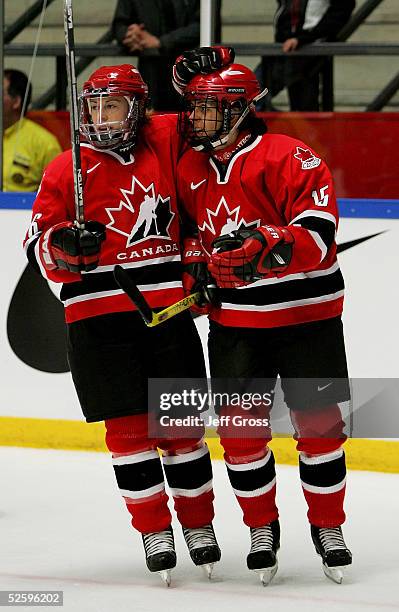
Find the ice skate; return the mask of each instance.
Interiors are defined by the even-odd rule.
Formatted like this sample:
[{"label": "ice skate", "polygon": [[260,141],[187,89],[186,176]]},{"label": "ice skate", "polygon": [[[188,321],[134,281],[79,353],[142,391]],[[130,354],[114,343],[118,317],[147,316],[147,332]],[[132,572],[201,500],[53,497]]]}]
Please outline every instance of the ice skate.
[{"label": "ice skate", "polygon": [[323,569],[326,576],[335,582],[341,584],[343,579],[344,571],[352,562],[352,555],[350,551],[347,547],[344,540],[341,527],[327,528],[321,528],[311,525],[311,536],[317,552],[322,558]]},{"label": "ice skate", "polygon": [[146,563],[150,572],[158,572],[165,583],[169,588],[171,581],[171,571],[176,565],[176,556],[172,526],[167,529],[167,530],[142,534],[143,541],[146,557]]},{"label": "ice skate", "polygon": [[251,548],[247,558],[247,565],[249,569],[257,573],[263,586],[267,586],[272,580],[278,569],[277,552],[280,546],[280,528],[279,521],[277,520],[263,527],[255,528],[250,528],[251,542]]},{"label": "ice skate", "polygon": [[221,552],[216,539],[212,524],[211,524],[198,528],[183,528],[183,533],[191,558],[195,565],[203,568],[208,578],[211,579],[214,564],[220,560],[221,556]]}]

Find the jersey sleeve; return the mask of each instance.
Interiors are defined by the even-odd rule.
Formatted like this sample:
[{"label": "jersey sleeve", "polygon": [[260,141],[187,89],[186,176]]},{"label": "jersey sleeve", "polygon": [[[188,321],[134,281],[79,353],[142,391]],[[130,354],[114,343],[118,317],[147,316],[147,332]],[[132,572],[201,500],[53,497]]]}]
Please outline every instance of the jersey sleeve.
[{"label": "jersey sleeve", "polygon": [[174,181],[176,181],[177,167],[177,162],[182,152],[182,142],[177,129],[177,114],[166,114],[152,115],[144,126],[141,138],[151,145],[154,149],[159,160],[161,167],[165,166],[170,168]]},{"label": "jersey sleeve", "polygon": [[335,239],[338,223],[338,209],[332,176],[325,162],[311,149],[302,143],[297,143],[283,159],[279,169],[280,179],[275,183],[280,185],[275,200],[286,223],[286,227],[294,238],[292,260],[285,273],[307,272],[318,268],[335,247]]},{"label": "jersey sleeve", "polygon": [[63,154],[50,163],[44,174],[33,205],[31,222],[24,239],[24,249],[32,266],[48,280],[65,283],[79,281],[80,275],[63,270],[48,270],[45,264],[49,262],[48,239],[49,232],[54,225],[66,221],[73,221],[74,217],[73,208],[73,183],[71,166],[72,162],[69,152]]}]

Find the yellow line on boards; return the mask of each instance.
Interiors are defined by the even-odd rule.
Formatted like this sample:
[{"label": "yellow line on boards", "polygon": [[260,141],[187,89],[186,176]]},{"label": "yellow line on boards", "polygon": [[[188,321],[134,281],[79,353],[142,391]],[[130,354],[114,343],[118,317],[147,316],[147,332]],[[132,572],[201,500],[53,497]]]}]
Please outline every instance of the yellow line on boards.
[{"label": "yellow line on boards", "polygon": [[64,450],[107,451],[104,441],[105,429],[103,423],[88,424],[82,421],[17,417],[0,417],[0,445],[37,448],[46,448]]},{"label": "yellow line on boards", "polygon": [[[66,450],[94,451],[105,452],[106,448],[104,441],[104,427],[103,423],[88,424],[82,421],[13,417],[0,417],[0,446],[9,446]],[[399,442],[381,440],[349,439],[344,446],[349,469],[399,473]],[[277,463],[297,465],[298,459],[298,454],[295,448],[295,441],[288,437],[275,437],[270,445],[275,455]],[[207,437],[207,442],[213,459],[223,459],[223,450],[217,438],[212,435]]]}]

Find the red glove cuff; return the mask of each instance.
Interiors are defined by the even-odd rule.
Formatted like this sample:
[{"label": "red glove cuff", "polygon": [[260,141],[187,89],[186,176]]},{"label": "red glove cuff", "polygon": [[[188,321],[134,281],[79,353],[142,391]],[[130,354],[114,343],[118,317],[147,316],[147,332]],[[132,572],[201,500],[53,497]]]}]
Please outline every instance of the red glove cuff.
[{"label": "red glove cuff", "polygon": [[291,244],[295,241],[292,235],[288,230],[283,227],[279,227],[272,225],[264,225],[257,228],[259,232],[263,235],[268,245],[270,251],[278,244],[282,241],[287,244]]},{"label": "red glove cuff", "polygon": [[221,66],[222,67],[228,66],[234,62],[235,57],[235,53],[234,48],[221,45],[213,45],[213,49],[217,49]]},{"label": "red glove cuff", "polygon": [[[183,245],[182,259],[183,269],[182,282],[185,295],[189,295],[194,291],[199,290],[195,287],[202,277],[206,274],[207,264],[207,260],[200,241],[198,237],[184,238]],[[197,305],[191,307],[192,311],[199,315],[204,314],[208,314],[210,311],[210,304],[205,304],[201,306]]]},{"label": "red glove cuff", "polygon": [[[58,269],[56,259],[60,258],[62,253],[63,258],[65,258],[65,254],[52,245],[52,237],[55,232],[61,229],[73,227],[74,223],[70,221],[66,221],[55,225],[48,229],[39,239],[39,250],[41,262],[43,266],[46,270],[51,271]],[[78,265],[79,263],[79,256],[73,257],[71,263]]]},{"label": "red glove cuff", "polygon": [[191,237],[183,240],[182,261],[183,265],[188,265],[196,263],[207,263],[206,255],[205,254],[200,241],[198,237]]}]

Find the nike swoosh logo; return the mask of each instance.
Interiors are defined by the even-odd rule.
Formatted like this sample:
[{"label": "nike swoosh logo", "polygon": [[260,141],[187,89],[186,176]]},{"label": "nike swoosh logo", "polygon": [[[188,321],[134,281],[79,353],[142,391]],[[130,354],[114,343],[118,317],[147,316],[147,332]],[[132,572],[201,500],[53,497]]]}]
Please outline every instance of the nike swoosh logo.
[{"label": "nike swoosh logo", "polygon": [[99,161],[96,165],[87,170],[87,174],[91,173],[94,170],[102,163],[100,162]]},{"label": "nike swoosh logo", "polygon": [[337,245],[337,253],[340,253],[344,251],[360,244],[368,240],[378,236],[384,233],[387,230],[380,232],[361,238],[346,242]]},{"label": "nike swoosh logo", "polygon": [[319,392],[322,391],[332,385],[332,382],[329,383],[325,385],[320,387],[319,385],[317,388],[317,389]]},{"label": "nike swoosh logo", "polygon": [[207,179],[203,179],[203,180],[196,184],[195,185],[192,181],[191,184],[191,190],[195,190],[201,185],[205,182],[206,182]]}]

